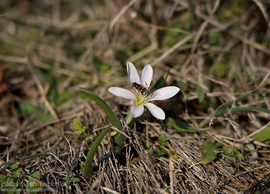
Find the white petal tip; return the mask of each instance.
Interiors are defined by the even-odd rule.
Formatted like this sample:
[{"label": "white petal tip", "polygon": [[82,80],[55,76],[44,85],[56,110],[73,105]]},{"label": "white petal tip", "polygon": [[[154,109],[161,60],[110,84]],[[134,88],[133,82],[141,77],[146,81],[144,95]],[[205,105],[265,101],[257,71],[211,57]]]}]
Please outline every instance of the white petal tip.
[{"label": "white petal tip", "polygon": [[165,114],[163,110],[159,107],[158,107],[155,105],[151,103],[149,103],[145,104],[145,105],[154,117],[158,119],[163,120],[165,119]]},{"label": "white petal tip", "polygon": [[144,107],[142,106],[137,106],[135,102],[131,109],[131,113],[134,118],[140,117],[143,113],[144,111]]}]

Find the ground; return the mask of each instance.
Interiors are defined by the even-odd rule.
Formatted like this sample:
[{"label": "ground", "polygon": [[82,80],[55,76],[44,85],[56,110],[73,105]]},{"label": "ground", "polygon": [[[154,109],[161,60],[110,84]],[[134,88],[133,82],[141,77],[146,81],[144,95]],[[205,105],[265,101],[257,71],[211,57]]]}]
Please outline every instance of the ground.
[{"label": "ground", "polygon": [[[0,190],[4,193],[33,193],[37,192],[68,193],[260,193],[270,193],[270,113],[269,96],[270,78],[270,19],[270,3],[265,0],[243,1],[210,0],[178,1],[153,0],[149,1],[138,0],[74,1],[68,0],[58,1],[2,0],[0,4],[0,135]],[[154,71],[152,86],[169,70],[169,75],[161,87],[176,86],[182,89],[171,99],[153,102],[163,109],[166,115],[166,120],[158,120],[150,114],[147,122],[146,112],[128,128],[125,121],[133,102],[113,96],[108,91],[109,87],[121,87],[133,91],[129,83],[126,70],[126,61],[132,62],[140,74],[145,64],[150,64]],[[111,135],[115,128],[104,110],[79,88],[85,88],[94,93],[106,103],[115,114],[123,127],[122,133],[127,137],[119,155],[114,153],[114,139]],[[85,178],[83,171],[88,151],[101,132],[109,127],[109,131],[98,147],[94,156],[91,180]],[[150,144],[153,152],[148,151],[146,145],[146,128],[148,124]],[[81,125],[78,131],[75,118]]]}]

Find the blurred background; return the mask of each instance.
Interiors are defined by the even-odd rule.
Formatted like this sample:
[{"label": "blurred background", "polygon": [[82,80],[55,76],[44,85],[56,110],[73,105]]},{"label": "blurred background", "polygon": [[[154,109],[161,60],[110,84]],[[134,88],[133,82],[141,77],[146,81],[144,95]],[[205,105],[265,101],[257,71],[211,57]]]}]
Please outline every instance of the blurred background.
[{"label": "blurred background", "polygon": [[[126,61],[131,61],[141,70],[145,64],[151,64],[154,68],[154,80],[158,79],[166,70],[171,69],[171,75],[167,84],[179,85],[185,101],[197,98],[194,90],[198,84],[203,88],[204,93],[210,93],[206,96],[218,97],[225,101],[233,100],[236,95],[253,91],[269,84],[268,74],[270,65],[269,58],[269,1],[213,1],[209,0],[185,1],[164,1],[160,0],[146,1],[139,0],[135,1],[114,0],[96,1],[71,1],[67,0],[47,1],[23,1],[2,0],[0,4],[1,13],[0,17],[1,27],[0,39],[1,43],[0,52],[1,67],[0,88],[1,99],[0,104],[0,113],[2,118],[13,119],[15,107],[18,114],[29,115],[36,114],[41,120],[55,117],[61,111],[61,107],[68,107],[77,102],[80,98],[78,87],[87,87],[102,96],[106,93],[106,89],[111,86],[128,87],[125,66]],[[218,106],[221,101],[212,97],[206,106]],[[200,107],[191,107],[199,111]],[[199,106],[196,102],[193,106]]]},{"label": "blurred background", "polygon": [[[93,128],[101,127],[109,122],[103,112],[95,113],[100,108],[94,103],[87,105],[89,98],[79,91],[79,87],[84,87],[94,92],[110,105],[119,117],[123,118],[130,109],[131,102],[117,98],[107,92],[108,88],[114,86],[130,89],[125,65],[126,61],[133,62],[140,73],[145,64],[151,64],[154,70],[153,84],[169,69],[170,75],[163,86],[174,85],[181,88],[180,93],[171,100],[158,102],[156,104],[164,109],[167,117],[177,119],[190,127],[203,130],[214,130],[213,134],[241,138],[267,125],[270,119],[269,113],[270,59],[270,22],[269,18],[270,2],[266,0],[256,0],[252,1],[238,0],[231,1],[223,0],[130,0],[88,0],[56,0],[52,1],[44,0],[0,0],[0,128],[2,152],[20,138],[19,128],[23,131],[29,145],[19,152],[23,154],[36,153],[39,145],[36,141],[47,142],[58,145],[61,134],[65,134],[74,145],[80,145],[81,137],[73,137],[74,131],[70,126],[71,119],[78,117]],[[219,118],[213,119],[213,115],[223,104],[233,102],[232,107],[244,108],[215,115]],[[60,119],[62,124],[58,131],[47,127],[45,136],[39,127],[49,122],[54,123]],[[261,142],[269,141],[270,137],[266,136]],[[151,117],[151,122],[159,122]],[[237,99],[247,94],[246,98]],[[15,156],[18,150],[13,149]],[[161,125],[167,125],[167,120]],[[18,147],[26,145],[22,143]]]}]

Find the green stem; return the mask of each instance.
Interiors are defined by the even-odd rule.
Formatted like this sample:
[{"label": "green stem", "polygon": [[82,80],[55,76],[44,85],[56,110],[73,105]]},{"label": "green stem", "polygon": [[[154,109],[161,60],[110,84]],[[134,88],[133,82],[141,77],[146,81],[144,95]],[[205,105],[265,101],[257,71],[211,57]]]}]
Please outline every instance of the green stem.
[{"label": "green stem", "polygon": [[104,130],[103,130],[99,136],[97,138],[91,147],[91,148],[88,153],[87,156],[87,158],[85,164],[84,171],[84,175],[86,179],[87,180],[89,181],[92,175],[92,164],[94,155],[98,147],[98,146],[106,134],[109,130],[109,128],[108,128]]},{"label": "green stem", "polygon": [[135,120],[130,112],[126,117],[125,119],[128,126],[131,127],[134,123],[136,119]]},{"label": "green stem", "polygon": [[146,115],[146,148],[148,152],[150,147],[149,139],[148,126],[148,110],[147,108]]},{"label": "green stem", "polygon": [[[120,155],[123,145],[126,139],[126,136],[125,136],[119,132],[118,132],[114,139],[114,144],[113,151],[116,155]],[[133,125],[136,119],[134,118],[133,117],[131,113],[130,113],[126,116],[125,121],[126,119],[126,123],[130,128]]]}]

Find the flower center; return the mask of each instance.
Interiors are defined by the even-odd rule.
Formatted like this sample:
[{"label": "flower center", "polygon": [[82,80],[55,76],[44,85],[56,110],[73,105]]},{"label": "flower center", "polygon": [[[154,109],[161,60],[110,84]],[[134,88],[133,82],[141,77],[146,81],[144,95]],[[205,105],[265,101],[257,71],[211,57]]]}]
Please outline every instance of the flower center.
[{"label": "flower center", "polygon": [[148,102],[150,98],[151,99],[153,96],[154,92],[144,91],[135,89],[135,99],[137,106],[140,106]]}]

